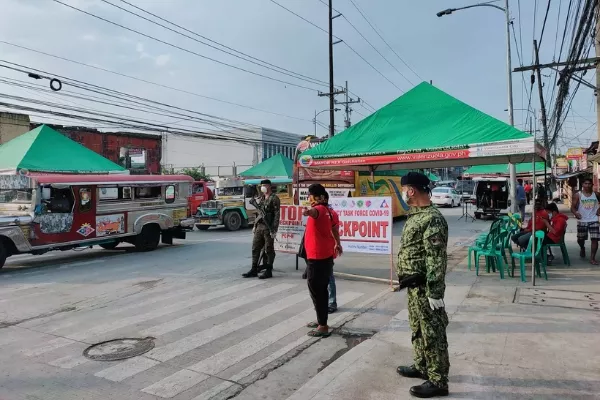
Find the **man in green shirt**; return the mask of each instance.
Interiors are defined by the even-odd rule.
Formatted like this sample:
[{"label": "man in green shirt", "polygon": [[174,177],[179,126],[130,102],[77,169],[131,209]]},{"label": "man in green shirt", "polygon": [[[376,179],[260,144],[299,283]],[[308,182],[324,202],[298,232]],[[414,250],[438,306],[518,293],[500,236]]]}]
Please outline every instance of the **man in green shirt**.
[{"label": "man in green shirt", "polygon": [[400,283],[400,289],[407,288],[409,323],[411,328],[414,353],[414,364],[410,366],[399,366],[396,371],[402,376],[427,380],[422,384],[411,388],[410,393],[416,397],[427,398],[448,395],[449,354],[446,333],[448,322],[444,301],[447,259],[448,226],[445,219],[438,209],[432,205],[430,198],[429,180],[423,173],[411,172],[401,179],[404,200],[410,207],[403,231],[398,258],[397,270]]}]

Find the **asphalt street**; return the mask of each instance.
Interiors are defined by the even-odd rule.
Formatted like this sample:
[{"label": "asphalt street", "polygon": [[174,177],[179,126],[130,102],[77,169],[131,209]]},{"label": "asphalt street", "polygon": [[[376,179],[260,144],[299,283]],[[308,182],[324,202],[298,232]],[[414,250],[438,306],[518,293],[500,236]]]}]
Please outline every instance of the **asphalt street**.
[{"label": "asphalt street", "polygon": [[[273,280],[243,279],[239,275],[250,267],[251,230],[232,232],[216,229],[188,234],[187,240],[146,253],[136,253],[128,244],[111,251],[94,249],[12,257],[0,274],[0,399],[162,399],[188,400],[237,398],[242,399],[285,399],[329,364],[382,327],[405,306],[404,293],[392,293],[384,284],[338,279],[338,312],[331,316],[330,325],[337,329],[331,338],[319,340],[308,337],[305,325],[316,317],[304,282],[301,278],[302,267],[295,271],[295,256],[278,254]],[[118,361],[101,361],[84,357],[83,353],[91,345],[119,338],[146,338],[155,347],[143,355]],[[336,270],[389,277],[390,259],[345,254],[336,265]],[[458,221],[460,209],[444,209],[449,221],[453,247],[485,228],[487,223]],[[397,239],[403,225],[399,221],[394,228]]]}]

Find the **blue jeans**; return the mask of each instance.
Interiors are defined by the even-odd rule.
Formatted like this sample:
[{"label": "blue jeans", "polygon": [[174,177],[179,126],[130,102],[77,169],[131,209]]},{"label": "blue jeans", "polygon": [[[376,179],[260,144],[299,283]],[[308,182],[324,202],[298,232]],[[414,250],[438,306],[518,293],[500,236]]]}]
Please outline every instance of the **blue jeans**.
[{"label": "blue jeans", "polygon": [[332,307],[337,308],[336,289],[335,276],[334,278],[333,271],[330,277],[328,288],[329,292],[329,307]]}]

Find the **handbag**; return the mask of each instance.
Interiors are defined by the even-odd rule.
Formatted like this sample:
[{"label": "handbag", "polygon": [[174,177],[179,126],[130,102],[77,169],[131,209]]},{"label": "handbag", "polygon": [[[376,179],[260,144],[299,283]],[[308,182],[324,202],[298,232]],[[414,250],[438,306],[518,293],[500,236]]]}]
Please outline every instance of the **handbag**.
[{"label": "handbag", "polygon": [[304,234],[301,240],[299,249],[297,255],[298,257],[306,260],[307,259],[307,255],[304,243],[304,239],[305,237]]}]

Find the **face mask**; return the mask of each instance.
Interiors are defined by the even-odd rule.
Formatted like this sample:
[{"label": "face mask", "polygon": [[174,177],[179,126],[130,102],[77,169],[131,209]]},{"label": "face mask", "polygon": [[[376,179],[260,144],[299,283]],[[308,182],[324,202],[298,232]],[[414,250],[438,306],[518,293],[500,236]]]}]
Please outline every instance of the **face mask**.
[{"label": "face mask", "polygon": [[551,219],[553,215],[552,213],[548,213],[549,220],[550,219]]},{"label": "face mask", "polygon": [[403,191],[402,194],[402,198],[405,203],[408,204],[409,200],[408,192],[407,191]]},{"label": "face mask", "polygon": [[266,194],[268,191],[267,187],[265,186],[261,186],[261,192],[264,194]]}]

